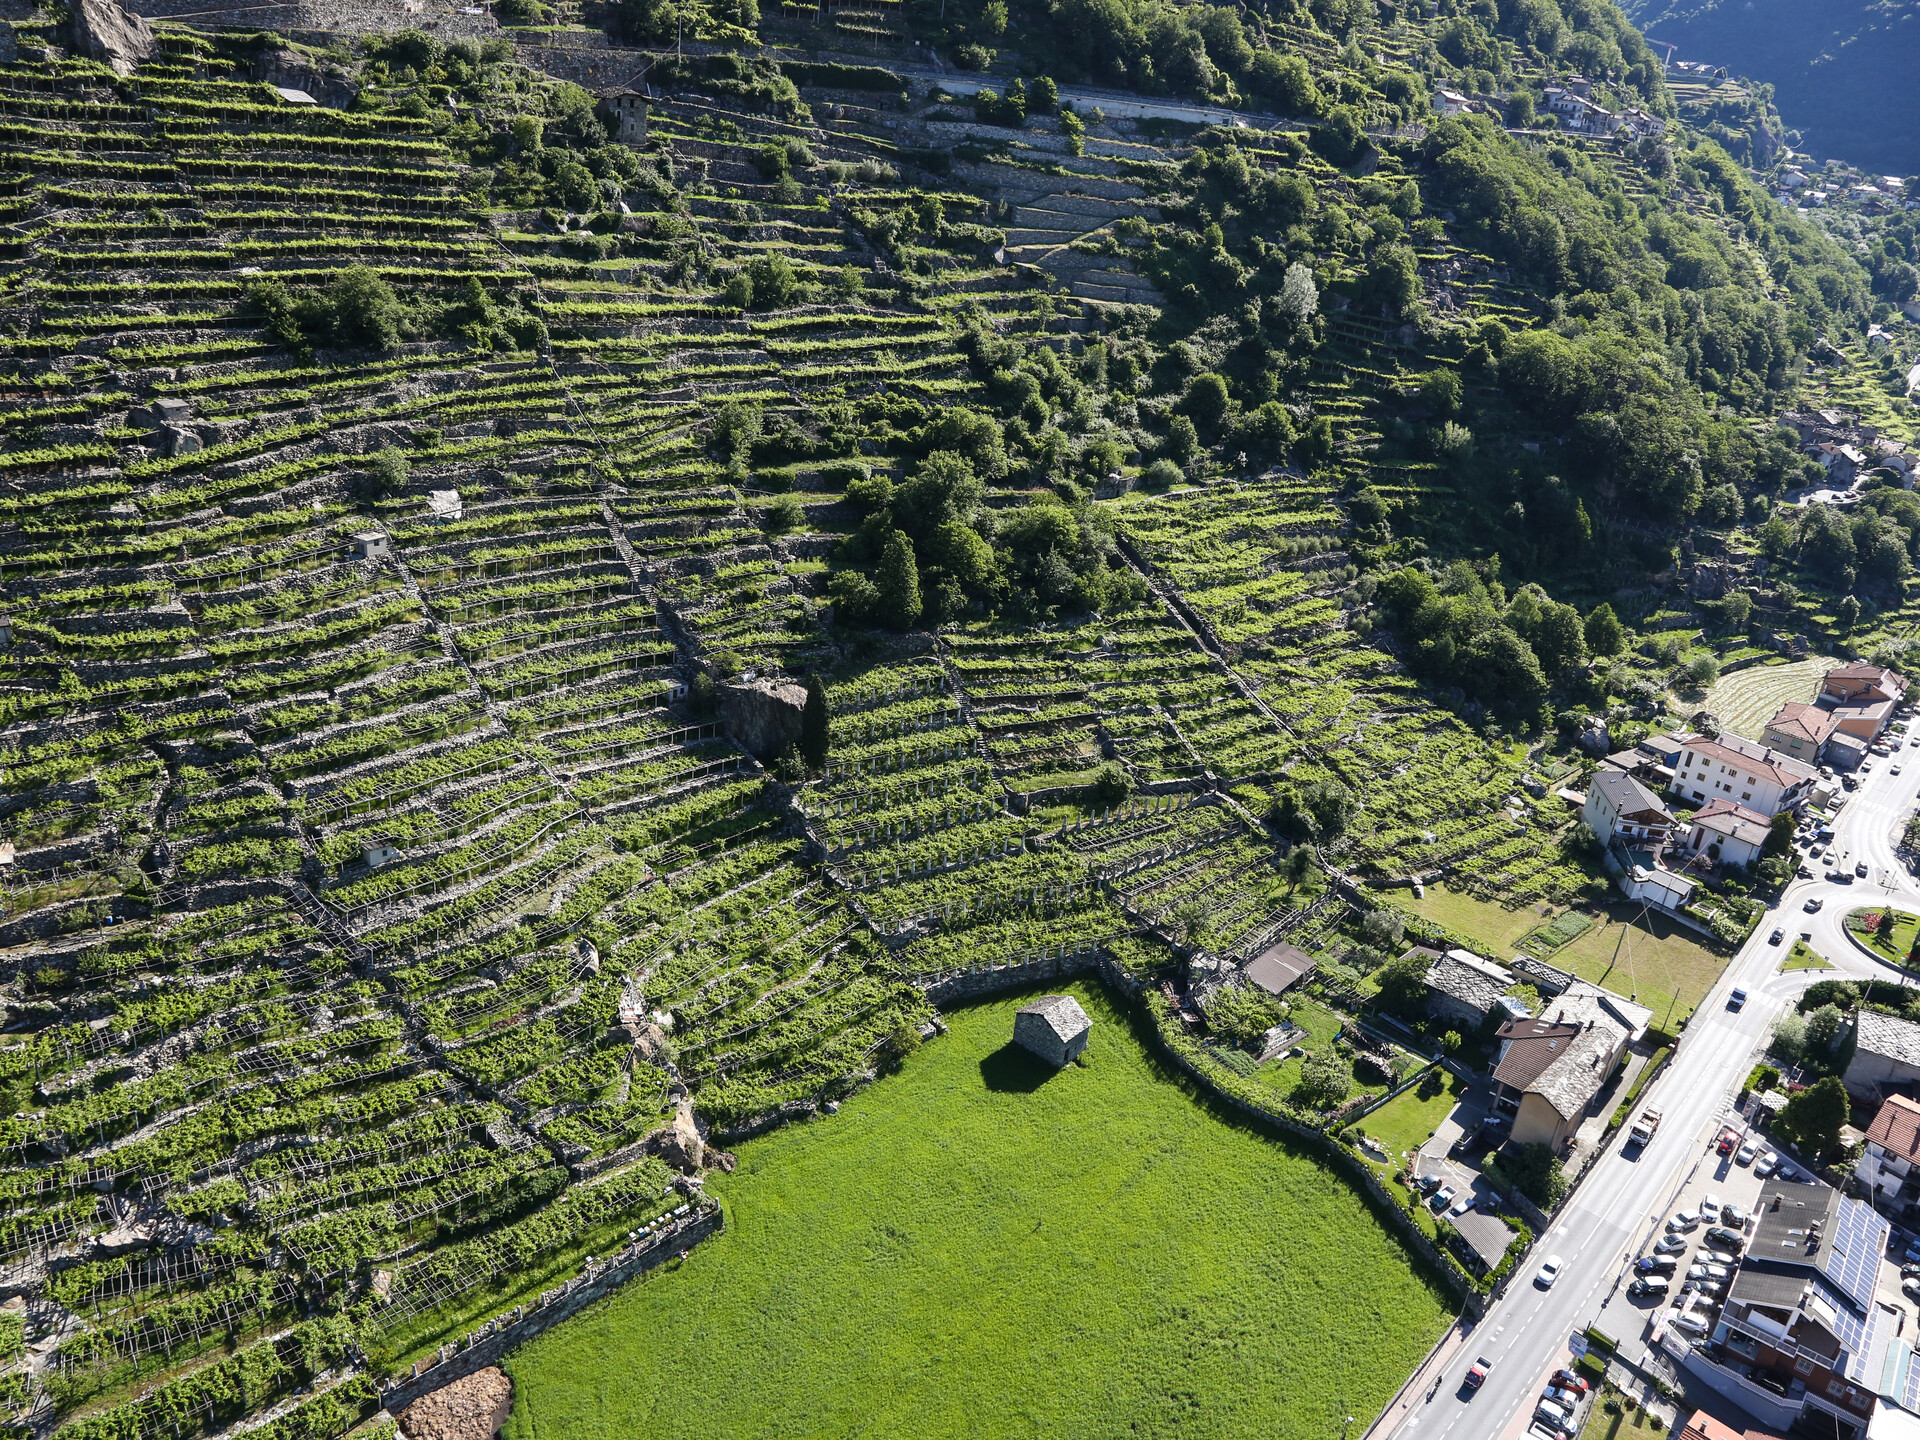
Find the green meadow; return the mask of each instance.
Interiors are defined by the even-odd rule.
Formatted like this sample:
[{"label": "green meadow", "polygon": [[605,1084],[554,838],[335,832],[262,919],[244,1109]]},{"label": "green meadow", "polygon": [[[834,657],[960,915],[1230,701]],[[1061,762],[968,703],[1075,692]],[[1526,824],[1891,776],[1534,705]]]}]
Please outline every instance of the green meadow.
[{"label": "green meadow", "polygon": [[1037,1436],[1329,1437],[1348,1413],[1368,1422],[1450,1320],[1446,1299],[1346,1182],[1307,1153],[1226,1116],[1150,1055],[1127,1017],[1094,985],[1072,989],[1095,1023],[1086,1063],[1055,1074],[1008,1046],[1018,996],[955,1011],[950,1030],[833,1115],[743,1144],[738,1171],[708,1181],[729,1212],[728,1230],[677,1265],[635,1284],[515,1354],[512,1440],[592,1440],[596,1437]]}]

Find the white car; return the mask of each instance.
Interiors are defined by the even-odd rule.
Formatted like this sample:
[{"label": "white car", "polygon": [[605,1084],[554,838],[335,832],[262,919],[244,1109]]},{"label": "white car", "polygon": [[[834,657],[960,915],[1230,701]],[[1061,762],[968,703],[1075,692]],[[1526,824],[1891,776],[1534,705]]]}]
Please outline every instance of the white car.
[{"label": "white car", "polygon": [[1688,1269],[1687,1276],[1688,1280],[1705,1281],[1723,1281],[1731,1277],[1731,1269],[1726,1265],[1696,1263]]},{"label": "white car", "polygon": [[1677,1232],[1691,1230],[1699,1224],[1700,1216],[1694,1210],[1680,1209],[1668,1221],[1666,1227],[1669,1232]]},{"label": "white car", "polygon": [[1697,1337],[1705,1334],[1709,1328],[1705,1319],[1696,1314],[1688,1313],[1674,1317],[1671,1323],[1673,1328],[1683,1333]]},{"label": "white car", "polygon": [[1709,1265],[1731,1267],[1738,1264],[1738,1256],[1726,1253],[1718,1250],[1707,1249],[1699,1252],[1698,1260]]},{"label": "white car", "polygon": [[1475,1196],[1469,1192],[1461,1195],[1448,1210],[1448,1216],[1456,1218],[1474,1208],[1476,1201]]},{"label": "white car", "polygon": [[1753,1165],[1753,1173],[1756,1177],[1764,1179],[1772,1175],[1777,1167],[1777,1159],[1772,1152],[1764,1152]]},{"label": "white car", "polygon": [[1717,1221],[1720,1214],[1722,1203],[1717,1194],[1709,1193],[1703,1197],[1699,1207],[1699,1213],[1705,1219],[1711,1221]]},{"label": "white car", "polygon": [[1899,764],[1895,764],[1890,767],[1890,774],[1896,776],[1900,775],[1901,771],[1901,767]]},{"label": "white car", "polygon": [[1563,1258],[1555,1254],[1549,1256],[1536,1275],[1536,1283],[1543,1288],[1551,1288],[1561,1272],[1563,1265]]},{"label": "white car", "polygon": [[1688,1247],[1688,1241],[1678,1234],[1670,1234],[1663,1237],[1654,1247],[1655,1254],[1664,1255],[1676,1255],[1685,1251]]},{"label": "white car", "polygon": [[1741,1144],[1734,1157],[1737,1164],[1743,1166],[1750,1165],[1754,1160],[1757,1152],[1754,1146],[1750,1142]]}]

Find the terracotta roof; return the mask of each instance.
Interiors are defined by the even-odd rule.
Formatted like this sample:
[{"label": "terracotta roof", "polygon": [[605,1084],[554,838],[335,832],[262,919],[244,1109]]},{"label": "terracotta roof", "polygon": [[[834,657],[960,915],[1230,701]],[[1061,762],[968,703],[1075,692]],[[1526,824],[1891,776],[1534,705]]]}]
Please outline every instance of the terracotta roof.
[{"label": "terracotta roof", "polygon": [[1855,662],[1847,665],[1835,667],[1826,672],[1827,678],[1863,679],[1876,682],[1889,682],[1896,685],[1900,683],[1898,675],[1888,668],[1864,662]]},{"label": "terracotta roof", "polygon": [[1696,754],[1773,779],[1775,783],[1790,788],[1807,780],[1817,773],[1814,767],[1781,755],[1767,747],[1727,736],[1718,741],[1695,737],[1688,740],[1685,747]]},{"label": "terracotta roof", "polygon": [[1243,966],[1243,972],[1251,983],[1270,994],[1280,995],[1315,969],[1316,961],[1297,948],[1282,942],[1270,946]]},{"label": "terracotta roof", "polygon": [[1911,1162],[1920,1159],[1920,1104],[1903,1096],[1893,1094],[1883,1102],[1867,1133],[1868,1141]]},{"label": "terracotta roof", "polygon": [[1684,1422],[1684,1428],[1678,1432],[1674,1440],[1782,1440],[1775,1432],[1756,1429],[1739,1430],[1715,1419],[1704,1411],[1696,1411]]},{"label": "terracotta roof", "polygon": [[1824,744],[1838,726],[1838,720],[1830,711],[1815,705],[1801,702],[1789,702],[1782,705],[1767,725],[1766,730],[1801,736],[1817,745]]}]

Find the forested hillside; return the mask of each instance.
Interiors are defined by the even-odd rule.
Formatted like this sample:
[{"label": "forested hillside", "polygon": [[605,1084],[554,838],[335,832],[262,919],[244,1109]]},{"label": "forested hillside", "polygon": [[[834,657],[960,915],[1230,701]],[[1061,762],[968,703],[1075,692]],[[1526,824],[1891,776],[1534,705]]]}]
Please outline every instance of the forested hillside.
[{"label": "forested hillside", "polygon": [[1676,57],[1766,81],[1787,124],[1802,133],[1801,147],[1818,157],[1843,159],[1880,173],[1910,174],[1920,169],[1920,134],[1912,120],[1903,83],[1920,58],[1915,6],[1901,2],[1868,4],[1847,0],[1837,5],[1811,6],[1792,0],[1627,0],[1625,10],[1653,43],[1676,45]]},{"label": "forested hillside", "polygon": [[[1680,127],[1627,143],[1531,126],[1532,97],[1577,65],[1615,105],[1673,108],[1642,41],[1610,7],[1248,9],[1095,0],[839,11],[625,4],[604,23],[633,46],[683,28],[699,54],[648,51],[645,117],[522,64],[509,38],[342,37],[320,50],[254,32],[161,24],[158,53],[124,75],[91,58],[64,9],[14,27],[20,56],[0,68],[6,264],[0,279],[0,821],[4,1252],[28,1340],[3,1381],[19,1425],[89,1437],[199,1436],[256,1416],[263,1440],[332,1433],[378,1412],[380,1380],[618,1248],[693,1192],[702,1149],[831,1105],[920,1041],[933,976],[1098,943],[1146,980],[1181,979],[1193,954],[1243,958],[1282,931],[1324,953],[1326,980],[1362,997],[1385,958],[1328,896],[1328,876],[1437,875],[1519,904],[1605,885],[1549,788],[1556,726],[1596,711],[1643,723],[1739,640],[1703,638],[1681,571],[1709,551],[1804,565],[1803,626],[1895,639],[1920,517],[1903,495],[1840,532],[1772,508],[1805,464],[1772,415],[1844,392],[1903,426],[1859,340],[1877,300],[1857,256],[1767,198],[1720,146]],[[809,691],[792,743],[750,744],[740,708],[771,676]],[[259,78],[297,66],[353,87],[350,105],[299,105]],[[1435,87],[1510,93],[1500,113],[1435,114]],[[1155,96],[1169,112],[1127,119],[1089,83]],[[1319,1124],[1345,1096],[1303,1087],[1288,1103]],[[975,70],[919,74],[909,36]],[[1712,923],[1743,924],[1736,886]]]}]

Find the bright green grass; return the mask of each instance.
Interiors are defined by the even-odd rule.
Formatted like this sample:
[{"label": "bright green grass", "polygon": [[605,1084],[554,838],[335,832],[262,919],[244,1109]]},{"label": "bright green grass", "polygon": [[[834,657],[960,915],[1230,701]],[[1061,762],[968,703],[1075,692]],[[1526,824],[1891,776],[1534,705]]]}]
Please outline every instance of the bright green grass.
[{"label": "bright green grass", "polygon": [[738,1172],[709,1181],[728,1211],[728,1229],[678,1268],[631,1286],[514,1355],[514,1440],[593,1440],[656,1435],[938,1437],[1322,1437],[1338,1434],[1343,1415],[1373,1417],[1449,1320],[1443,1299],[1347,1183],[1311,1157],[1217,1113],[1147,1053],[1128,1021],[1094,986],[1072,987],[1095,1023],[1087,1067],[1050,1074],[1005,1046],[1021,997],[997,1000],[950,1015],[951,1031],[829,1117],[743,1144]]},{"label": "bright green grass", "polygon": [[1424,1085],[1413,1086],[1380,1108],[1364,1116],[1358,1123],[1362,1130],[1385,1145],[1396,1158],[1423,1145],[1467,1092],[1467,1082],[1450,1072],[1442,1071],[1446,1083],[1430,1098],[1420,1098]]},{"label": "bright green grass", "polygon": [[1904,965],[1920,930],[1920,916],[1895,908],[1892,935],[1883,941],[1875,932],[1874,928],[1883,907],[1872,906],[1856,908],[1848,912],[1844,922],[1848,931],[1875,954],[1896,965]]},{"label": "bright green grass", "polygon": [[1788,972],[1806,970],[1822,970],[1835,968],[1829,960],[1802,941],[1795,940],[1787,958],[1780,967],[1782,972]]}]

